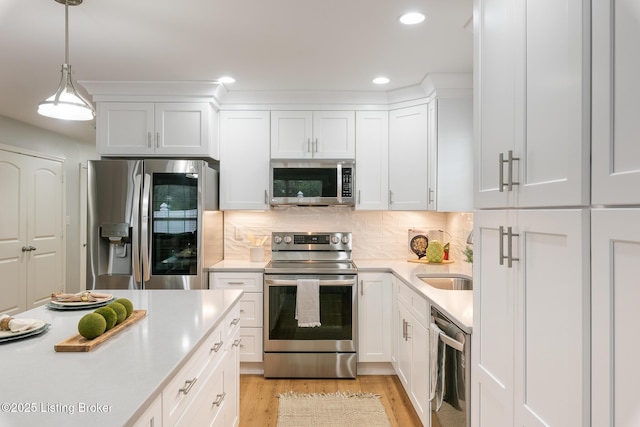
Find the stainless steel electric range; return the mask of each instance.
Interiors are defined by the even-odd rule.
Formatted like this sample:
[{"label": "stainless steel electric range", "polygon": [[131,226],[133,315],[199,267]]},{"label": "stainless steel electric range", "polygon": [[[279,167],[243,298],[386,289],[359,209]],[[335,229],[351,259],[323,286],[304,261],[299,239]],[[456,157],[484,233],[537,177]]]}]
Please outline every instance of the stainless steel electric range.
[{"label": "stainless steel electric range", "polygon": [[272,237],[272,261],[266,266],[264,280],[264,377],[311,378],[355,378],[357,355],[357,271],[352,259],[352,237],[350,232],[273,232]]}]

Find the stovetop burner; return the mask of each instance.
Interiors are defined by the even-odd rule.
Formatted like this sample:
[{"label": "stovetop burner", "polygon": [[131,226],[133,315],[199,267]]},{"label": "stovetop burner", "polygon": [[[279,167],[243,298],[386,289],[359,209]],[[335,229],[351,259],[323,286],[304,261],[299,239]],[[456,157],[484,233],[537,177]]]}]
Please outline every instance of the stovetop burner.
[{"label": "stovetop burner", "polygon": [[272,237],[272,260],[265,268],[265,273],[274,274],[355,274],[357,270],[351,259],[352,237],[350,232],[273,232]]}]

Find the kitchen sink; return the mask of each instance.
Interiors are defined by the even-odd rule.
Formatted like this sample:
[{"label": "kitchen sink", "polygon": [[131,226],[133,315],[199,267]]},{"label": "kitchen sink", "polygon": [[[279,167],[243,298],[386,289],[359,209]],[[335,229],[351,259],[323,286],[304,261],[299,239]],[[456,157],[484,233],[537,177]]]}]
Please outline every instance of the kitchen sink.
[{"label": "kitchen sink", "polygon": [[426,275],[417,275],[418,278],[433,288],[444,290],[473,290],[473,280],[470,278],[465,276],[447,275],[440,275],[436,276]]}]

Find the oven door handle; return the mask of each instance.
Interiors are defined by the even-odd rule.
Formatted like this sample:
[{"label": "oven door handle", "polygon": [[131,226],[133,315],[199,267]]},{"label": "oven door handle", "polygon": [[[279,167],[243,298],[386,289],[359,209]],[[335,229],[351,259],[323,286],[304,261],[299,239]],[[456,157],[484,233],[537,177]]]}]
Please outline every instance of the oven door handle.
[{"label": "oven door handle", "polygon": [[[356,285],[356,279],[347,280],[320,279],[320,286],[343,286]],[[297,280],[275,279],[265,279],[265,284],[268,286],[297,286]]]}]

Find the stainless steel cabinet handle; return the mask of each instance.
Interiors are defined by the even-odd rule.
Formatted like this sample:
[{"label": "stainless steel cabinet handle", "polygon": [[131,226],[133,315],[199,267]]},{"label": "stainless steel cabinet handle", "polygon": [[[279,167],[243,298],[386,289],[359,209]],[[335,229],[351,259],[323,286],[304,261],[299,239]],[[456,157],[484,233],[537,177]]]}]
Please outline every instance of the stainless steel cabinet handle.
[{"label": "stainless steel cabinet handle", "polygon": [[242,340],[243,339],[237,339],[236,341],[235,339],[232,345],[234,347],[238,347],[242,345],[240,345]]},{"label": "stainless steel cabinet handle", "polygon": [[361,278],[360,283],[360,295],[363,296],[363,281]]},{"label": "stainless steel cabinet handle", "polygon": [[309,137],[307,140],[307,152],[311,152],[311,140]]},{"label": "stainless steel cabinet handle", "polygon": [[318,151],[318,138],[315,138],[314,151],[316,154]]},{"label": "stainless steel cabinet handle", "polygon": [[[508,268],[512,268],[513,261],[519,261],[519,258],[513,258],[513,237],[518,237],[520,234],[514,233],[511,226],[507,227],[507,233],[504,232],[504,226],[499,226],[499,264],[504,266],[504,260],[507,259],[507,264]],[[504,239],[505,235],[507,238],[507,255],[504,255]]]},{"label": "stainless steel cabinet handle", "polygon": [[35,251],[37,248],[33,246],[29,245],[31,246],[24,246],[21,248],[22,252],[28,252]]},{"label": "stainless steel cabinet handle", "polygon": [[430,188],[428,190],[429,197],[428,195],[428,204],[430,204],[434,203],[434,190]]},{"label": "stainless steel cabinet handle", "polygon": [[179,393],[180,392],[186,395],[187,394],[188,394],[191,389],[195,383],[196,383],[197,379],[195,376],[192,380],[189,380],[185,381],[185,387],[179,389]]},{"label": "stainless steel cabinet handle", "polygon": [[233,326],[238,324],[239,323],[241,319],[239,318],[235,318],[231,321],[230,325],[234,325]]},{"label": "stainless steel cabinet handle", "polygon": [[388,202],[390,206],[393,202],[393,194],[391,190],[389,190],[389,193]]},{"label": "stainless steel cabinet handle", "polygon": [[508,183],[507,187],[508,191],[512,191],[514,185],[519,185],[519,182],[514,182],[513,179],[513,163],[514,161],[518,161],[521,159],[517,157],[513,157],[513,151],[509,149],[508,154]]},{"label": "stainless steel cabinet handle", "polygon": [[221,342],[216,342],[210,350],[210,352],[218,352],[222,346],[223,345],[223,341],[219,341]]},{"label": "stainless steel cabinet handle", "polygon": [[[519,163],[520,157],[513,157],[513,151],[509,149],[507,161],[504,158],[504,153],[499,153],[499,191],[502,192],[504,191],[504,187],[507,186],[507,191],[513,191],[513,185],[519,185],[519,182],[513,180],[513,162],[518,161]],[[507,171],[508,169],[507,181],[505,184],[504,180],[504,163],[508,164]]]},{"label": "stainless steel cabinet handle", "polygon": [[265,205],[268,204],[268,192],[269,191],[265,190],[264,195]]},{"label": "stainless steel cabinet handle", "polygon": [[157,148],[160,148],[161,146],[161,137],[160,132],[157,132],[156,135],[156,144]]},{"label": "stainless steel cabinet handle", "polygon": [[211,404],[219,407],[222,403],[226,395],[226,392],[221,393],[223,394],[219,394],[216,396],[216,400]]},{"label": "stainless steel cabinet handle", "polygon": [[152,140],[153,142],[152,133],[150,132],[148,132],[148,148],[152,148],[153,147],[153,143]]},{"label": "stainless steel cabinet handle", "polygon": [[408,332],[411,325],[408,321],[406,324],[406,330],[405,341],[408,341],[411,337]]},{"label": "stainless steel cabinet handle", "polygon": [[361,204],[361,190],[358,190],[358,198],[357,203],[358,205]]},{"label": "stainless steel cabinet handle", "polygon": [[228,282],[229,285],[243,285],[246,283],[242,282]]}]

